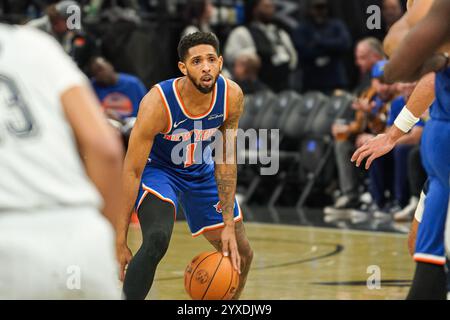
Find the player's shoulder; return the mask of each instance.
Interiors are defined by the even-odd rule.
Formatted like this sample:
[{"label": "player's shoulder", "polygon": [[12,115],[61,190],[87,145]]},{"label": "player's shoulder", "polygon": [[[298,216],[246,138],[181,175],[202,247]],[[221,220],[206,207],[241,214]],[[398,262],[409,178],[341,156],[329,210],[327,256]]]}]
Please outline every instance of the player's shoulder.
[{"label": "player's shoulder", "polygon": [[13,38],[19,43],[26,45],[30,45],[35,43],[39,43],[43,46],[54,46],[57,42],[53,37],[46,33],[36,28],[26,25],[21,26],[10,26],[10,32],[14,34]]},{"label": "player's shoulder", "polygon": [[[38,29],[26,25],[24,26],[8,26],[2,25],[0,31],[0,40],[7,51],[9,51],[14,57],[16,61],[21,61],[20,66],[27,72],[31,73],[36,72],[37,68],[44,70],[47,68],[51,68],[66,62],[68,60],[70,60],[64,52],[60,44],[50,35]],[[24,67],[29,64],[33,65],[32,69]]]},{"label": "player's shoulder", "polygon": [[[50,35],[38,29],[25,25],[23,26],[12,26],[9,43],[11,48],[19,55],[20,59],[37,62],[38,61],[40,65],[47,67],[54,66],[61,62],[61,60],[67,60],[64,52],[60,44]],[[32,53],[30,57],[30,52]]]},{"label": "player's shoulder", "polygon": [[10,34],[10,33],[15,31],[16,30],[18,26],[16,25],[11,25],[0,23],[0,34]]},{"label": "player's shoulder", "polygon": [[146,94],[141,101],[139,108],[139,113],[143,113],[147,119],[150,117],[153,119],[158,118],[165,118],[167,112],[168,106],[167,106],[160,87],[158,85],[154,85]]},{"label": "player's shoulder", "polygon": [[228,78],[224,77],[225,81],[227,81],[228,86],[229,98],[240,98],[244,96],[243,92],[240,86],[234,81]]},{"label": "player's shoulder", "polygon": [[146,134],[153,135],[164,130],[168,125],[169,118],[167,109],[157,86],[153,86],[141,100],[137,117],[137,122],[139,125],[138,127],[147,132]]},{"label": "player's shoulder", "polygon": [[159,86],[155,85],[154,85],[147,93],[143,98],[141,102],[141,106],[140,108],[143,106],[147,108],[163,106],[164,102],[162,96]]},{"label": "player's shoulder", "polygon": [[240,86],[234,81],[230,79],[226,79],[228,86],[228,100],[229,112],[231,113],[235,113],[240,115],[242,113],[244,106],[244,94]]}]

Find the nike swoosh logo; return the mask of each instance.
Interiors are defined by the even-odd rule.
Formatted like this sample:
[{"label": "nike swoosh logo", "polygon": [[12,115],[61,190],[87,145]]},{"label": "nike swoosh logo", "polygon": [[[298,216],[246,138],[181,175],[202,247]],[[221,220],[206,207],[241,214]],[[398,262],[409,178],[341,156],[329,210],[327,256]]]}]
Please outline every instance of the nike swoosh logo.
[{"label": "nike swoosh logo", "polygon": [[177,123],[176,121],[173,126],[175,127],[173,128],[176,128],[181,124],[186,121],[188,120],[186,119],[182,121],[181,121]]}]

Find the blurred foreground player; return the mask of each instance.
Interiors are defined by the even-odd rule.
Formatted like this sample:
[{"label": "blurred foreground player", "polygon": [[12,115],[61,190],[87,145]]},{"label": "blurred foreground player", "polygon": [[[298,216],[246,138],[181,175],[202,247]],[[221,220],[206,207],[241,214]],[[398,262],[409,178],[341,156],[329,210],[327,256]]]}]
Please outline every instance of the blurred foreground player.
[{"label": "blurred foreground player", "polygon": [[[114,252],[114,233],[111,224],[120,194],[120,173],[122,149],[99,110],[98,103],[88,86],[88,81],[53,38],[30,27],[16,27],[0,25],[0,240],[0,299],[117,299],[121,297],[116,282],[117,264]],[[102,205],[101,195],[104,200],[103,213],[106,218],[99,212]]]},{"label": "blurred foreground player", "polygon": [[[179,67],[184,77],[163,81],[152,88],[141,103],[136,123],[132,131],[125,161],[123,178],[124,188],[124,202],[117,231],[118,240],[117,249],[123,279],[125,266],[129,263],[124,282],[124,291],[126,299],[145,299],[150,289],[157,266],[168,248],[178,205],[182,207],[193,236],[203,235],[218,251],[222,251],[225,256],[230,255],[234,268],[240,272],[240,283],[233,298],[238,299],[245,284],[253,254],[244,229],[241,210],[235,198],[237,176],[235,144],[239,118],[243,110],[243,94],[238,85],[220,75],[224,59],[219,54],[219,42],[213,33],[196,32],[183,37],[178,45]],[[144,242],[132,260],[127,244],[127,231],[133,209],[137,210]],[[223,139],[216,145],[214,162],[211,148],[212,136],[220,133]]]},{"label": "blurred foreground player", "polygon": [[[421,147],[422,160],[428,175],[428,190],[425,200],[423,217],[417,231],[414,258],[417,264],[412,286],[407,299],[446,299],[446,288],[444,234],[449,200],[450,154],[449,144],[450,140],[450,92],[448,88],[450,81],[450,73],[448,51],[450,47],[450,29],[448,17],[450,13],[450,2],[442,0],[428,1],[416,0],[409,1],[408,14],[400,20],[401,24],[393,27],[394,33],[385,40],[386,49],[393,52],[390,62],[385,69],[385,80],[389,82],[415,80],[430,72],[436,72],[434,89],[435,99],[430,110],[430,119],[425,126]],[[415,107],[405,106],[397,118],[395,124],[385,136],[379,136],[356,151],[352,159],[359,165],[364,158],[368,157],[366,167],[370,166],[372,160],[386,153],[404,133],[409,131],[428,105],[418,103]],[[424,91],[424,97],[431,94]],[[419,84],[424,81],[423,77]]]}]

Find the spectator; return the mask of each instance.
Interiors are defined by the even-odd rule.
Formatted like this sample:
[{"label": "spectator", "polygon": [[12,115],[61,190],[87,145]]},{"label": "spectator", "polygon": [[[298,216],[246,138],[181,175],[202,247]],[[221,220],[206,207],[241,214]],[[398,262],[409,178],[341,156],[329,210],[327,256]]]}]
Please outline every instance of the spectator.
[{"label": "spectator", "polygon": [[233,78],[239,85],[245,94],[252,94],[256,92],[269,89],[267,85],[266,85],[259,79],[258,74],[261,67],[261,62],[259,58],[256,54],[252,53],[241,53],[235,60],[233,68]]},{"label": "spectator", "polygon": [[[410,196],[409,192],[408,177],[408,160],[409,154],[413,147],[419,145],[423,129],[424,123],[421,119],[411,130],[408,134],[404,135],[398,142],[393,150],[383,158],[384,161],[377,161],[382,159],[381,158],[375,160],[369,170],[369,175],[371,183],[371,194],[378,208],[374,213],[374,217],[383,218],[395,215],[408,205],[408,201]],[[398,87],[401,95],[392,100],[389,107],[387,123],[387,127],[392,126],[395,119],[402,109],[414,89],[415,84],[399,84]],[[391,202],[385,195],[386,190],[391,190]],[[389,174],[389,167],[392,171]]]},{"label": "spectator", "polygon": [[92,77],[92,85],[108,117],[122,122],[131,117],[136,117],[138,112],[140,102],[147,92],[146,88],[137,77],[123,73],[117,73],[112,65],[108,61],[101,57],[94,57],[89,64],[89,70]]},{"label": "spectator", "polygon": [[413,219],[414,213],[419,203],[420,195],[425,182],[427,179],[427,175],[421,161],[420,149],[420,145],[414,145],[409,153],[408,158],[408,171],[410,194],[411,196],[408,205],[401,210],[394,213],[394,220],[399,222],[406,221],[410,221]]},{"label": "spectator", "polygon": [[238,27],[231,32],[227,41],[224,52],[224,57],[226,62],[229,66],[233,66],[236,58],[241,54],[245,52],[256,53],[260,57],[262,65],[260,76],[261,80],[270,87],[273,91],[278,92],[289,88],[289,78],[291,71],[295,70],[297,63],[297,53],[290,37],[288,33],[277,26],[273,22],[275,8],[273,0],[250,0],[246,2],[247,25]]},{"label": "spectator", "polygon": [[354,102],[353,107],[356,111],[355,118],[351,123],[335,123],[332,128],[332,133],[335,140],[335,154],[338,172],[338,177],[341,196],[337,198],[334,205],[325,208],[324,212],[327,214],[347,214],[359,209],[361,204],[359,200],[359,168],[356,168],[350,161],[351,156],[357,146],[362,144],[375,134],[384,132],[386,124],[386,102],[392,98],[394,86],[390,86],[384,85],[375,80],[372,86],[368,89]]},{"label": "spectator", "polygon": [[359,82],[354,90],[355,94],[359,96],[371,86],[371,71],[373,67],[376,63],[384,58],[382,43],[378,39],[371,37],[360,40],[357,44],[355,50],[355,63],[358,67],[359,71]]},{"label": "spectator", "polygon": [[[421,161],[420,148],[420,142],[411,144],[411,150],[409,151],[407,163],[407,173],[409,185],[410,196],[409,203],[399,211],[393,213],[395,221],[411,221],[418,204],[421,191],[427,178],[427,175]],[[422,119],[428,119],[428,112],[425,112],[421,119],[411,132],[415,131],[416,132],[422,131],[425,120]],[[402,90],[406,100],[408,100],[412,91],[411,87],[402,85]],[[400,106],[396,109],[391,107],[390,117],[394,119],[399,110]],[[400,142],[404,142],[403,138]],[[393,124],[389,121],[390,125]]]},{"label": "spectator", "polygon": [[91,56],[96,54],[97,48],[94,40],[91,36],[84,32],[80,25],[79,29],[70,30],[68,26],[68,20],[73,13],[73,8],[79,12],[81,9],[76,1],[67,1],[58,2],[47,7],[45,11],[45,15],[39,18],[29,21],[27,25],[33,27],[37,28],[53,36],[62,46],[65,52],[70,55],[81,69],[85,68]]},{"label": "spectator", "polygon": [[351,47],[351,38],[348,30],[344,23],[340,20],[330,18],[329,11],[328,0],[308,0],[307,18],[299,24],[298,28],[294,31],[293,40],[299,56],[299,63],[302,68],[302,75],[303,91],[316,90],[329,93],[338,88],[343,89],[348,89],[348,79],[343,61],[343,57]]},{"label": "spectator", "polygon": [[187,3],[184,16],[186,26],[181,35],[181,37],[193,33],[200,31],[205,32],[211,32],[210,23],[213,13],[214,8],[211,0],[192,0]]}]

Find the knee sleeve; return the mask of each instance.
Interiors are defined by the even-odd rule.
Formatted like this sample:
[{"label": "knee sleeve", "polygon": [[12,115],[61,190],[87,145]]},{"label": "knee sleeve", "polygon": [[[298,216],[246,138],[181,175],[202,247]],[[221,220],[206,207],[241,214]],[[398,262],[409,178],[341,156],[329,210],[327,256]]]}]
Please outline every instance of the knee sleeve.
[{"label": "knee sleeve", "polygon": [[141,248],[143,252],[149,259],[153,259],[159,262],[165,254],[168,248],[170,240],[171,234],[166,230],[151,228],[153,229],[143,234],[143,242]]},{"label": "knee sleeve", "polygon": [[160,258],[164,255],[169,245],[174,222],[173,207],[170,203],[165,202],[152,195],[147,195],[139,208],[138,216],[141,227],[143,239],[142,248],[145,254],[148,254],[156,256]]}]

